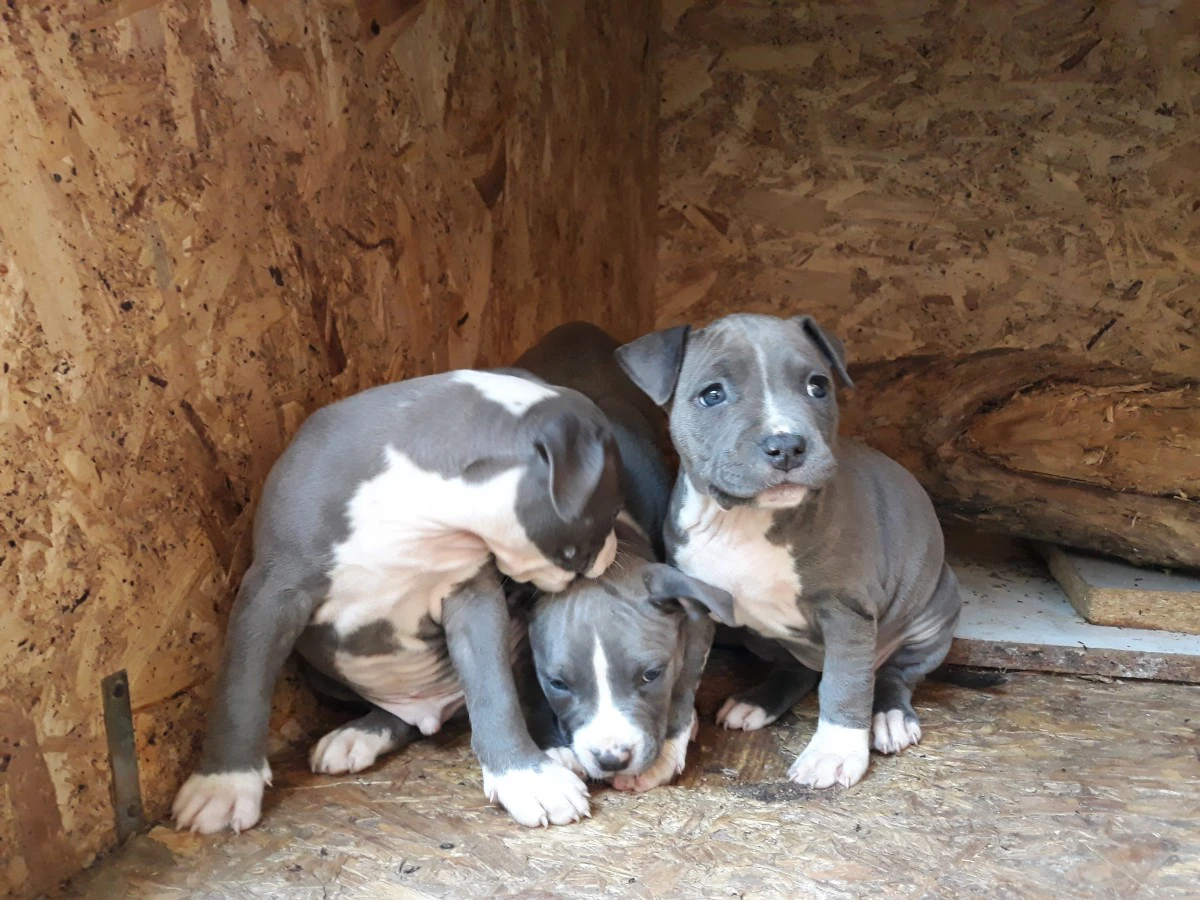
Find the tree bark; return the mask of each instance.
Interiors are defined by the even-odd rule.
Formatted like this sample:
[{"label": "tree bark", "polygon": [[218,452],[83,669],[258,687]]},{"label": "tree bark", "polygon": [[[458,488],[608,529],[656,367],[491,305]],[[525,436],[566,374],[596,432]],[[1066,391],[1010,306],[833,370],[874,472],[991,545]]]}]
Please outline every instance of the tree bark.
[{"label": "tree bark", "polygon": [[925,485],[944,520],[964,522],[978,528],[1112,555],[1140,565],[1200,568],[1200,380],[1118,368],[1078,357],[1040,351],[994,350],[956,357],[910,357],[853,367],[856,389],[842,402],[843,429],[903,463]]}]

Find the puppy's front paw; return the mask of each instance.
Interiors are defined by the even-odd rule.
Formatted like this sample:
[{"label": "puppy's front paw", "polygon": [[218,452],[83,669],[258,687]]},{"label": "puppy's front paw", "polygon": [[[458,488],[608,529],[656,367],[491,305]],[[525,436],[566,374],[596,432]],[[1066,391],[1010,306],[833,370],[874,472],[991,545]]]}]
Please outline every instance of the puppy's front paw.
[{"label": "puppy's front paw", "polygon": [[483,788],[489,800],[504,807],[517,822],[528,827],[538,827],[550,824],[561,825],[579,821],[581,817],[590,816],[588,788],[579,777],[559,764],[548,762],[536,768],[511,770],[498,774],[491,773],[486,767],[483,771]]},{"label": "puppy's front paw", "polygon": [[735,697],[729,697],[717,713],[717,723],[727,729],[750,731],[758,730],[775,721],[777,717],[769,715],[766,710],[756,705],[740,700]]},{"label": "puppy's front paw", "polygon": [[582,780],[589,776],[571,748],[565,747],[554,747],[544,750],[547,756],[573,773]]},{"label": "puppy's front paw", "polygon": [[339,728],[323,736],[313,748],[309,755],[310,767],[314,773],[334,774],[357,773],[373,765],[379,756],[391,750],[396,743],[392,735],[384,732],[359,729],[350,724]]},{"label": "puppy's front paw", "polygon": [[839,726],[820,720],[816,731],[809,743],[790,768],[788,773],[790,780],[805,786],[822,789],[838,784],[848,788],[857,783],[866,772],[869,764],[869,730],[865,728],[850,728]]},{"label": "puppy's front paw", "polygon": [[612,785],[617,790],[639,793],[645,792],[659,786],[668,784],[683,771],[685,766],[688,738],[681,736],[673,738],[667,738],[664,742],[657,758],[646,771],[636,775],[618,774],[613,778]]},{"label": "puppy's front paw", "polygon": [[203,834],[212,834],[228,828],[237,834],[252,827],[259,821],[264,787],[270,783],[271,771],[265,762],[262,771],[239,771],[211,774],[192,774],[180,789],[173,803],[172,812],[177,829],[185,829]]},{"label": "puppy's front paw", "polygon": [[922,733],[919,721],[915,716],[909,715],[899,708],[883,712],[876,712],[873,717],[872,728],[873,746],[877,751],[887,754],[897,753],[907,747],[919,743]]}]

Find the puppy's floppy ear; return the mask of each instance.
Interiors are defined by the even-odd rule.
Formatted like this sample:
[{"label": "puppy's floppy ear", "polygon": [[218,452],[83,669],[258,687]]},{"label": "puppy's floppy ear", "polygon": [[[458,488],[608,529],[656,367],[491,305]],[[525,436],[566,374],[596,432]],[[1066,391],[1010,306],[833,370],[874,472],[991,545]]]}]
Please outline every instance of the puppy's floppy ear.
[{"label": "puppy's floppy ear", "polygon": [[535,442],[536,451],[548,468],[548,491],[553,508],[562,521],[573,521],[581,516],[589,500],[597,488],[604,473],[607,451],[604,433],[592,423],[584,422],[578,415],[564,411],[545,422]]},{"label": "puppy's floppy ear", "polygon": [[792,321],[797,323],[808,337],[826,358],[834,372],[844,385],[850,388],[854,386],[846,367],[844,346],[841,340],[823,330],[810,315],[792,317]]},{"label": "puppy's floppy ear", "polygon": [[651,333],[618,348],[615,352],[618,363],[631,380],[657,405],[664,407],[673,395],[683,359],[690,326],[682,325]]},{"label": "puppy's floppy ear", "polygon": [[687,616],[694,618],[709,615],[726,626],[736,627],[733,608],[734,604],[733,597],[727,592],[691,577],[666,564],[653,563],[643,577],[651,604],[665,610],[682,607]]}]

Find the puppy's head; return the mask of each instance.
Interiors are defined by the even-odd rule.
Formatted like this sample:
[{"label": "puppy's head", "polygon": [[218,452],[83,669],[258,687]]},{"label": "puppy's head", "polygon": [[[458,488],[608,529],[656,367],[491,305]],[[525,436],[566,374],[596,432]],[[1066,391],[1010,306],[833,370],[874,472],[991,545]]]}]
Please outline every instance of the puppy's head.
[{"label": "puppy's head", "polygon": [[618,774],[638,775],[650,767],[658,757],[666,736],[671,698],[682,669],[684,644],[682,624],[687,616],[715,616],[732,625],[732,598],[726,593],[684,575],[671,567],[622,552],[608,573],[596,580],[578,580],[562,593],[540,597],[533,612],[529,634],[538,680],[577,759],[593,779],[609,779]]},{"label": "puppy's head", "polygon": [[617,542],[613,527],[622,503],[619,475],[620,453],[606,417],[589,399],[574,391],[558,388],[554,397],[536,405],[525,414],[528,454],[525,474],[518,487],[515,510],[518,523],[537,553],[505,553],[502,548],[493,547],[499,569],[514,580],[532,583],[542,591],[562,591],[578,574],[593,578],[603,573],[615,558]]},{"label": "puppy's head", "polygon": [[657,403],[669,407],[671,434],[681,462],[698,487],[726,506],[752,504],[769,509],[798,505],[811,490],[823,486],[836,472],[837,407],[834,379],[851,386],[840,341],[824,332],[811,317],[780,318],[768,316],[742,314],[725,317],[696,332],[684,326],[653,333],[620,348],[616,357],[633,381]]}]

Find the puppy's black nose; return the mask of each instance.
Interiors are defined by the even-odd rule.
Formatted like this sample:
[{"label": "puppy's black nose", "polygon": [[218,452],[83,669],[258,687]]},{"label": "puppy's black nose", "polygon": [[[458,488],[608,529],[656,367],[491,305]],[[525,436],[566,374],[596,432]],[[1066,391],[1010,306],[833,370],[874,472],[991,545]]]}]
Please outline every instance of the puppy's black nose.
[{"label": "puppy's black nose", "polygon": [[806,438],[796,434],[772,434],[762,439],[759,443],[760,448],[772,466],[780,471],[789,471],[796,468],[802,463],[806,448]]},{"label": "puppy's black nose", "polygon": [[595,755],[596,763],[604,772],[616,772],[626,767],[631,759],[631,751],[626,748],[615,748]]}]

